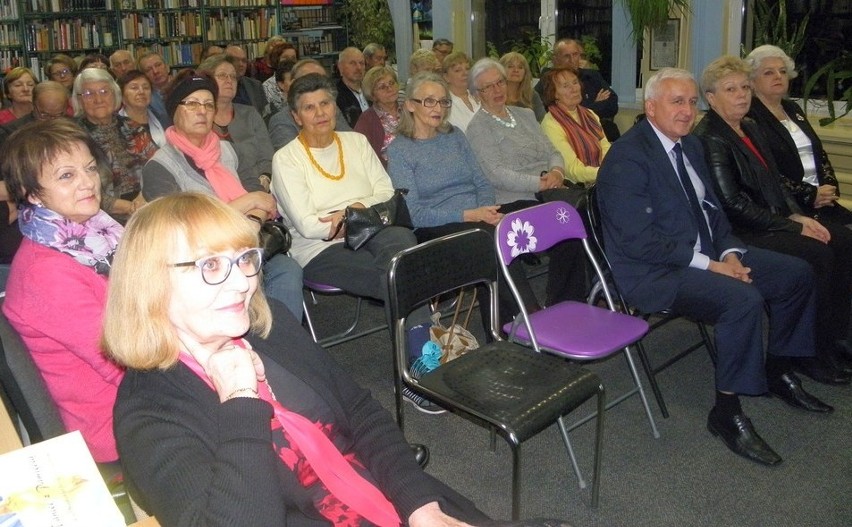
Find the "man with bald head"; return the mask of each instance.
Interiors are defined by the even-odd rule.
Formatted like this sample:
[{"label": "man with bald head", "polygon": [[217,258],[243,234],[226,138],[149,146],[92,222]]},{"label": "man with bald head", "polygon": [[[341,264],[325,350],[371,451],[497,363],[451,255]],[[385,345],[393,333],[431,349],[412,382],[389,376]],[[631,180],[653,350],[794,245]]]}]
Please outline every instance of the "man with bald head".
[{"label": "man with bald head", "polygon": [[134,60],[132,55],[128,50],[118,49],[109,58],[110,71],[112,72],[116,79],[121,79],[126,73],[134,68]]},{"label": "man with bald head", "polygon": [[33,90],[33,109],[31,113],[8,123],[0,128],[0,144],[17,129],[26,124],[36,121],[43,121],[56,119],[69,116],[66,112],[68,107],[69,97],[68,91],[61,83],[48,80],[37,84]]},{"label": "man with bald head", "polygon": [[361,90],[361,85],[365,72],[365,61],[363,53],[359,49],[349,46],[340,53],[337,65],[341,77],[337,84],[338,93],[336,102],[344,118],[350,127],[354,127],[362,112],[368,108],[369,104]]}]

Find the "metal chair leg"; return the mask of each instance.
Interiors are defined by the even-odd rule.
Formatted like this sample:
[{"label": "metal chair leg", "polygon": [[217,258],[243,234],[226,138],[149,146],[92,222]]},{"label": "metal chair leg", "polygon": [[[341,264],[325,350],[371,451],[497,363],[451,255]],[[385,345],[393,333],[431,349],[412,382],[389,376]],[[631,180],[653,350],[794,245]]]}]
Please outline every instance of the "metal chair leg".
[{"label": "metal chair leg", "polygon": [[[585,489],[587,485],[583,477],[580,469],[568,435],[568,431],[562,416],[557,421],[559,431],[562,436],[570,461],[576,476],[577,476],[578,482],[580,489]],[[599,415],[602,415],[599,407]]]},{"label": "metal chair leg", "polygon": [[521,463],[520,456],[521,456],[519,444],[512,444],[513,459],[512,474],[512,521],[518,521],[520,517],[520,473]]},{"label": "metal chair leg", "polygon": [[653,435],[655,439],[659,438],[660,436],[646,396],[634,361],[632,355],[629,345],[625,350],[625,356],[638,391],[652,430]]},{"label": "metal chair leg", "polygon": [[592,497],[591,504],[592,508],[597,508],[599,503],[600,481],[600,473],[602,458],[602,447],[604,427],[605,403],[605,388],[602,382],[598,388],[598,415],[595,446],[592,493]]},{"label": "metal chair leg", "polygon": [[650,360],[644,347],[641,340],[636,345],[638,354],[643,367],[656,400],[661,411],[662,416],[665,418],[669,418],[669,413],[662,394],[656,379],[656,372],[651,365]]}]

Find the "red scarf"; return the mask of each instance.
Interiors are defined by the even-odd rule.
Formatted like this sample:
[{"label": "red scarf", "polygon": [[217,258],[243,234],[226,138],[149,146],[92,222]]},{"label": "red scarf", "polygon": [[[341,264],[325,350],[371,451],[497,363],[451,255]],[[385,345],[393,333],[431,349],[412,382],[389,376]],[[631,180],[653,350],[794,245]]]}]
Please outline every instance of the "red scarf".
[{"label": "red scarf", "polygon": [[[302,453],[310,466],[332,497],[340,502],[366,520],[380,527],[399,527],[401,521],[394,507],[379,489],[365,479],[350,464],[359,462],[354,459],[348,460],[322,431],[306,417],[286,409],[275,399],[270,390],[267,382],[258,382],[257,387],[260,398],[273,406],[275,419],[271,423],[272,428],[283,427],[293,447]],[[204,370],[192,356],[181,351],[180,360],[205,382],[211,389],[215,389]],[[238,346],[250,349],[249,345],[241,339],[234,339],[233,343]],[[326,518],[334,524],[336,518]],[[288,461],[282,458],[282,462],[289,466]],[[279,453],[280,458],[284,452],[283,448]],[[346,522],[345,516],[339,520]],[[338,510],[332,506],[329,510]]]},{"label": "red scarf", "polygon": [[548,108],[551,114],[562,127],[567,139],[578,158],[584,165],[592,167],[599,167],[602,159],[600,141],[604,136],[600,123],[594,118],[589,110],[581,106],[577,105],[577,120],[567,113],[554,103]]},{"label": "red scarf", "polygon": [[185,136],[177,132],[174,126],[170,126],[165,132],[166,140],[183,153],[190,157],[197,167],[204,171],[204,175],[213,188],[215,194],[222,200],[227,203],[247,193],[238,178],[234,173],[220,163],[221,150],[219,137],[211,131],[207,135],[201,147],[197,147]]}]

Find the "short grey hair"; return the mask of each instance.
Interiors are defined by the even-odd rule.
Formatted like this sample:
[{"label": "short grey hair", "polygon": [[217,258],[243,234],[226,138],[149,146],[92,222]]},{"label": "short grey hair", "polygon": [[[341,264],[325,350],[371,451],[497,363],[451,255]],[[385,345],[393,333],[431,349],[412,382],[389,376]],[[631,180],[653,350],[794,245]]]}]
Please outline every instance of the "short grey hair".
[{"label": "short grey hair", "polygon": [[[408,101],[414,98],[416,93],[422,85],[428,82],[435,83],[441,85],[445,91],[446,97],[450,98],[450,93],[448,85],[441,75],[433,72],[421,72],[411,77],[407,83],[405,91],[405,100]],[[404,106],[400,114],[400,120],[397,129],[397,134],[412,138],[414,137],[414,120],[412,115]],[[448,120],[452,107],[445,113],[441,122],[437,127],[438,133],[448,133],[453,130],[453,126]]]},{"label": "short grey hair", "polygon": [[763,61],[770,58],[777,58],[783,61],[786,69],[788,79],[791,80],[798,76],[793,59],[786,54],[781,48],[773,45],[762,45],[752,50],[745,59],[752,70],[751,78],[753,79],[756,74],[756,70],[760,67]]},{"label": "short grey hair", "polygon": [[114,79],[112,75],[108,70],[96,68],[88,68],[81,71],[76,77],[73,86],[72,97],[71,101],[75,116],[79,116],[83,114],[83,108],[80,100],[80,96],[83,91],[83,87],[86,83],[95,82],[104,82],[108,84],[114,95],[114,105],[113,112],[117,112],[123,102],[122,93],[121,89]]},{"label": "short grey hair", "polygon": [[476,93],[478,90],[476,83],[479,76],[492,69],[496,69],[502,76],[505,80],[507,76],[505,67],[496,60],[495,59],[486,57],[479,60],[472,67],[469,74],[469,89],[470,93]]},{"label": "short grey hair", "polygon": [[201,62],[195,72],[205,73],[212,77],[214,76],[214,72],[221,64],[229,63],[236,68],[236,60],[231,56],[224,54],[217,54],[206,58]]},{"label": "short grey hair", "polygon": [[661,69],[651,77],[647,81],[644,88],[644,100],[651,100],[656,99],[659,95],[659,86],[662,81],[668,79],[672,79],[687,80],[697,83],[693,75],[688,71],[683,69],[666,67]]},{"label": "short grey hair", "polygon": [[374,42],[366,45],[362,52],[366,60],[371,58],[376,53],[380,51],[385,51],[385,47],[382,45]]}]

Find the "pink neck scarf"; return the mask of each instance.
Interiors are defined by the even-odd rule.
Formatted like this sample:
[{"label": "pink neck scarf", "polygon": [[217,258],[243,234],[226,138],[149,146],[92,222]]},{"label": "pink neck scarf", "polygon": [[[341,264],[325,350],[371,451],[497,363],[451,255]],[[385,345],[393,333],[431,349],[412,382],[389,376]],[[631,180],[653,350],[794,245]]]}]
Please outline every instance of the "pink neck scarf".
[{"label": "pink neck scarf", "polygon": [[[273,406],[274,417],[288,434],[292,443],[303,453],[308,463],[333,497],[340,501],[366,520],[380,527],[399,527],[401,521],[394,507],[387,499],[382,492],[358,473],[325,434],[306,417],[286,409],[274,398],[267,382],[258,382],[257,387],[260,398]],[[181,351],[180,360],[213,389],[215,389],[204,370],[190,354]],[[234,339],[233,344],[245,348],[249,346],[241,339]]]},{"label": "pink neck scarf", "polygon": [[221,148],[218,136],[211,131],[207,135],[201,147],[197,147],[184,136],[176,131],[175,126],[170,126],[165,132],[166,140],[183,153],[189,156],[196,165],[203,171],[206,178],[219,198],[228,203],[247,193],[234,173],[220,163]]}]

